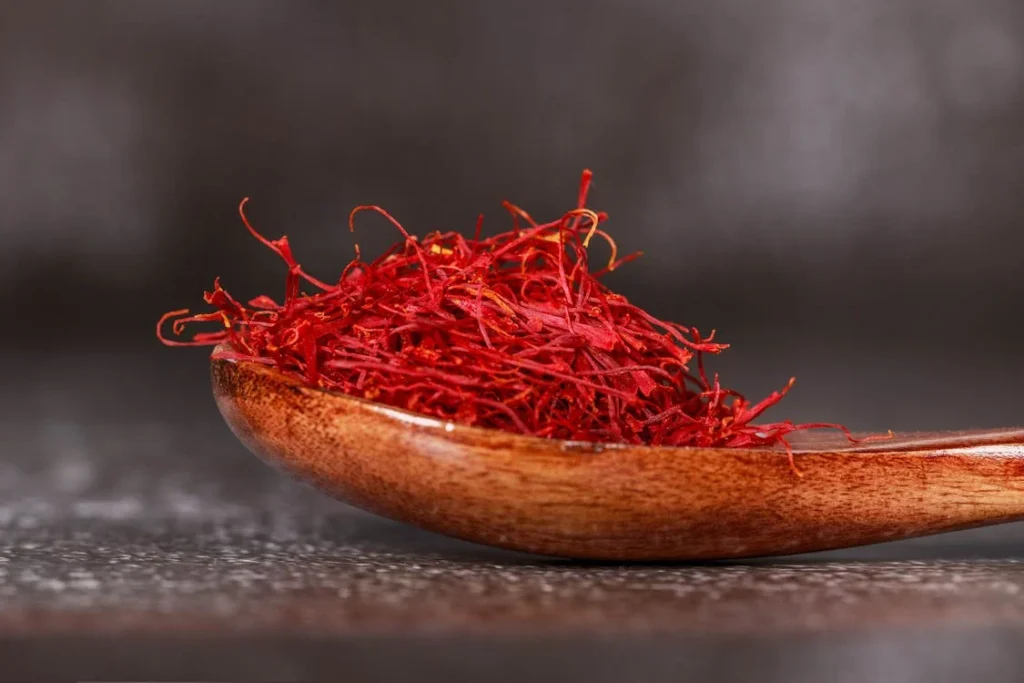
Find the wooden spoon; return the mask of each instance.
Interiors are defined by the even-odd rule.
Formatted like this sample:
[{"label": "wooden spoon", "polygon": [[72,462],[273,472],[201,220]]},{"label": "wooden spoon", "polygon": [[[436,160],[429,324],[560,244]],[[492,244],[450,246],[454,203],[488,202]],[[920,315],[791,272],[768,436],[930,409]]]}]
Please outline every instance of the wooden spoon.
[{"label": "wooden spoon", "polygon": [[309,388],[267,367],[255,363],[214,360],[212,366],[214,394],[220,410],[236,435],[256,454],[338,498],[365,510],[458,538],[494,546],[555,556],[617,560],[693,560],[786,554],[854,546],[1024,518],[1024,429],[898,435],[892,439],[852,446],[840,436],[818,436],[796,445],[796,461],[805,476],[796,477],[783,450],[622,446],[549,440],[457,425],[343,395]]}]

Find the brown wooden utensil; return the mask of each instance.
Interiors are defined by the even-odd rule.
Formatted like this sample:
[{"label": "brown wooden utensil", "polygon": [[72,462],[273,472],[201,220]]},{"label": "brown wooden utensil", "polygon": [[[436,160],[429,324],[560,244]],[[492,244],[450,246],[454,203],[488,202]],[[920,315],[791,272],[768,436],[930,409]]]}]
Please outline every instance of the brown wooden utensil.
[{"label": "brown wooden utensil", "polygon": [[805,477],[795,476],[784,450],[621,446],[548,440],[456,425],[343,395],[310,388],[257,363],[214,360],[211,367],[216,404],[235,433],[254,453],[338,498],[366,510],[430,530],[482,544],[562,557],[619,560],[697,560],[787,554],[868,544],[1024,518],[1024,429],[908,434],[855,446],[839,436],[821,435],[794,441],[796,460]]}]

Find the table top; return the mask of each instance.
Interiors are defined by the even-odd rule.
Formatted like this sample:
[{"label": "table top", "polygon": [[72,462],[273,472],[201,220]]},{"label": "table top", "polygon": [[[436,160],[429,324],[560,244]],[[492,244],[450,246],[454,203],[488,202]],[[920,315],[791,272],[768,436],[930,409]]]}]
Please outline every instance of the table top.
[{"label": "table top", "polygon": [[24,358],[0,391],[4,451],[0,471],[0,679],[73,677],[195,680],[256,677],[277,680],[363,674],[405,680],[631,679],[806,680],[1006,680],[1024,664],[1024,552],[1019,524],[831,553],[732,563],[626,565],[555,560],[484,548],[397,524],[348,508],[282,476],[248,455],[219,419],[205,386],[205,368],[160,356],[93,354]]}]

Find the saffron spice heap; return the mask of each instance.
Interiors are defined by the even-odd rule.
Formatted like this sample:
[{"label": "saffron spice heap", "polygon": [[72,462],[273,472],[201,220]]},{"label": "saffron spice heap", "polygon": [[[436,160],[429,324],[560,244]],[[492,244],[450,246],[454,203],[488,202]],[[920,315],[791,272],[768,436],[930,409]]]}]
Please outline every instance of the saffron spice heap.
[{"label": "saffron spice heap", "polygon": [[[371,263],[363,261],[358,251],[334,285],[307,274],[295,260],[286,237],[269,241],[253,228],[240,204],[241,219],[252,235],[281,258],[288,268],[282,302],[262,295],[243,305],[216,282],[203,299],[216,310],[191,316],[187,309],[167,313],[157,324],[157,334],[167,346],[227,345],[214,356],[265,363],[314,387],[336,391],[454,422],[549,438],[652,445],[747,447],[785,445],[787,433],[821,427],[845,428],[833,424],[753,423],[765,410],[779,402],[794,382],[754,404],[706,373],[703,354],[717,354],[728,347],[694,329],[658,319],[601,284],[600,277],[640,255],[618,257],[615,242],[600,226],[608,216],[585,207],[592,173],[584,171],[576,208],[554,221],[538,224],[521,208],[505,202],[514,224],[508,232],[481,239],[482,215],[471,240],[456,232],[434,232],[419,241],[379,206],[357,206],[349,217],[350,230],[359,212],[374,211],[388,219],[404,238]],[[603,268],[590,272],[587,247],[595,237],[607,241],[612,255]],[[188,342],[165,338],[162,326],[171,319],[175,336],[194,323],[218,323],[218,331],[196,333]]]}]

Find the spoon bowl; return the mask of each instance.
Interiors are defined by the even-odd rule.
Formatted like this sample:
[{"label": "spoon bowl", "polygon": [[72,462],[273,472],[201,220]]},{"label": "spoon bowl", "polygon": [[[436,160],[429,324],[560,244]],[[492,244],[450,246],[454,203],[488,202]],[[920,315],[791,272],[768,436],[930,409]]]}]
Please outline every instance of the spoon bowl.
[{"label": "spoon bowl", "polygon": [[839,435],[817,434],[794,440],[795,458],[804,477],[796,476],[783,449],[644,447],[549,440],[454,424],[308,386],[253,361],[212,360],[213,391],[218,407],[235,434],[258,456],[341,500],[368,511],[443,534],[488,545],[553,556],[611,560],[706,560],[799,553],[881,542],[1024,518],[1024,429],[907,434],[869,443],[851,444]]}]

